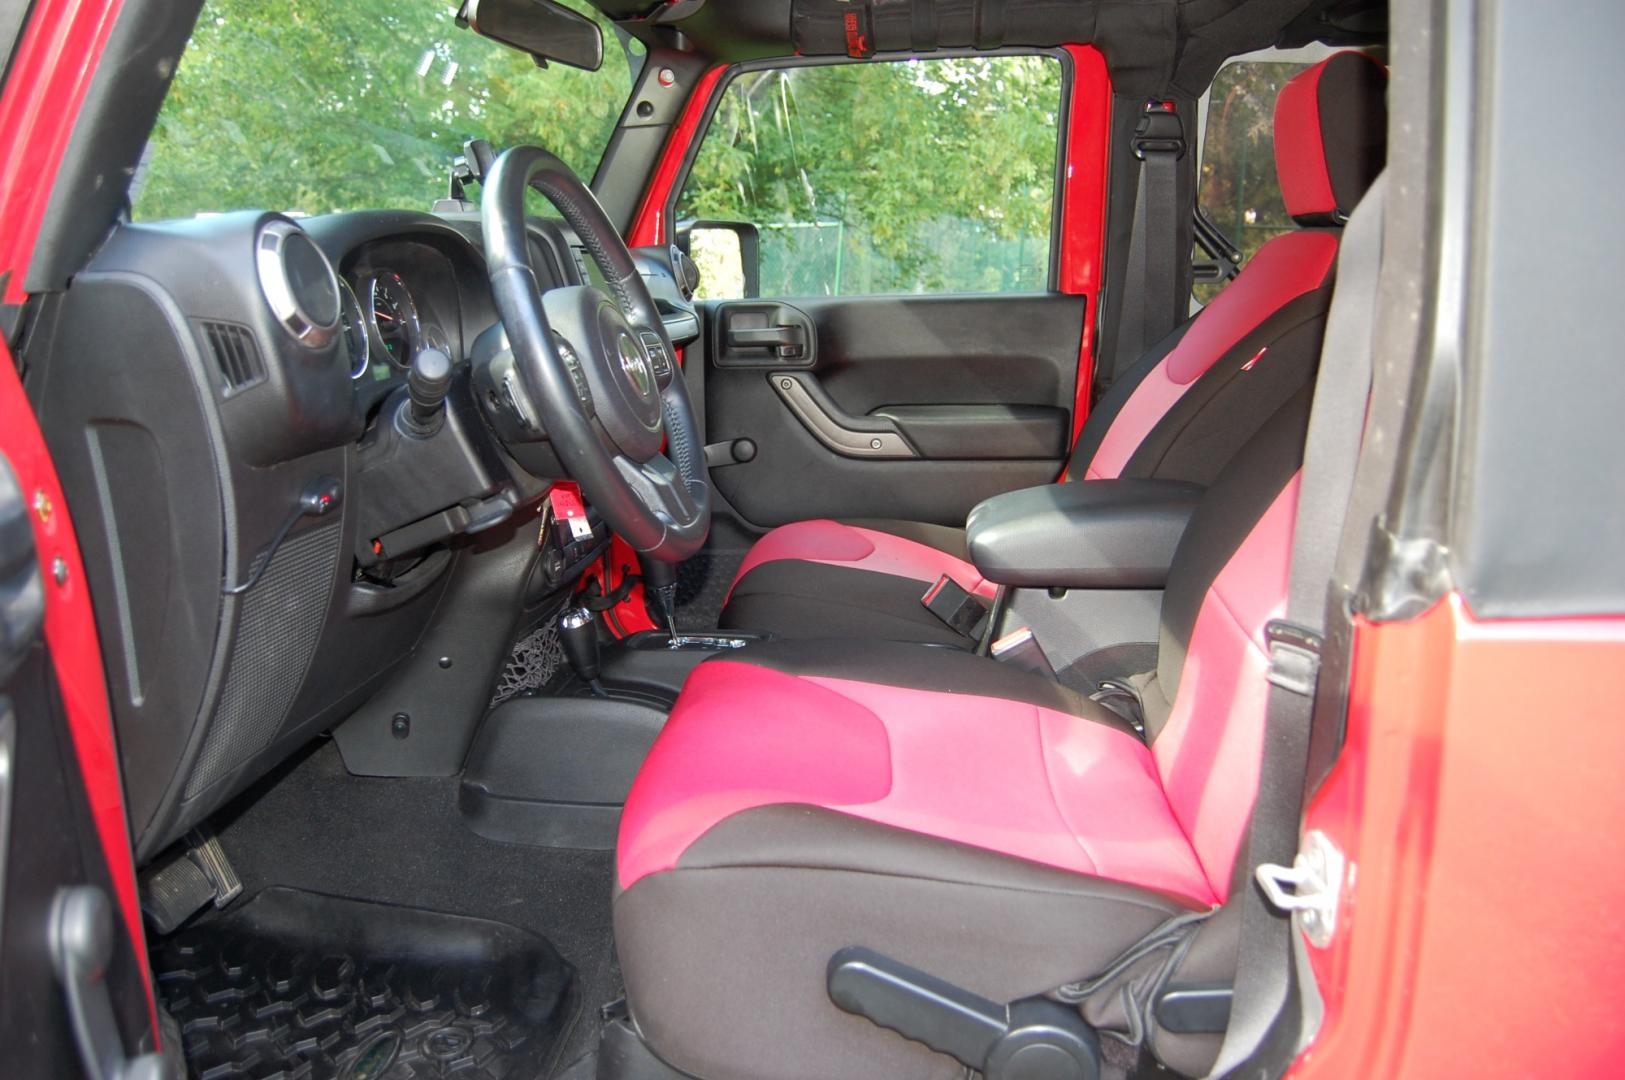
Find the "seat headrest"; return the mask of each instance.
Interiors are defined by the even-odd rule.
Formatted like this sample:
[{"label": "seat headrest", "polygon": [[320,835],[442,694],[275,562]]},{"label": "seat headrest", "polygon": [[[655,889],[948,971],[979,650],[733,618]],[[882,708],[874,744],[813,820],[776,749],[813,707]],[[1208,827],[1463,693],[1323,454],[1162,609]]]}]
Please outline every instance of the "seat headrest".
[{"label": "seat headrest", "polygon": [[1342,224],[1385,165],[1387,71],[1380,63],[1359,52],[1345,50],[1299,73],[1282,90],[1277,101],[1274,119],[1274,142],[1278,175],[1286,210],[1301,225]]}]

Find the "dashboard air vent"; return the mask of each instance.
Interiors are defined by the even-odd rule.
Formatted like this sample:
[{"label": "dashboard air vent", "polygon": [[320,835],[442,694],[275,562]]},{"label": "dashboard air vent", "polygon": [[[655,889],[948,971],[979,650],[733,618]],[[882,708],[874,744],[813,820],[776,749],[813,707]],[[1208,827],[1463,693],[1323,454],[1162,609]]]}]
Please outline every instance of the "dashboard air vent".
[{"label": "dashboard air vent", "polygon": [[201,324],[209,348],[222,377],[226,392],[230,393],[264,378],[264,368],[252,331],[246,327],[230,323],[209,321]]}]

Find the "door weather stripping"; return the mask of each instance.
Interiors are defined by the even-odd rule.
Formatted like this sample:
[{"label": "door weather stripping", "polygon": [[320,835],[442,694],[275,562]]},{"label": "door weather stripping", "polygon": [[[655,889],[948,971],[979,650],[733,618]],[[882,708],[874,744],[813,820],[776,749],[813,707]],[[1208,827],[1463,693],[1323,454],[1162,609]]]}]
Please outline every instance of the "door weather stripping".
[{"label": "door weather stripping", "polygon": [[805,373],[781,373],[769,376],[770,383],[786,405],[814,437],[828,449],[843,456],[873,459],[912,459],[918,456],[891,421],[852,417],[834,413],[824,402],[822,393]]},{"label": "door weather stripping", "polygon": [[1255,871],[1255,877],[1271,904],[1282,912],[1297,915],[1300,928],[1310,943],[1318,948],[1325,948],[1330,942],[1335,931],[1346,857],[1320,830],[1311,830],[1305,837],[1291,868],[1272,863],[1260,864]]}]

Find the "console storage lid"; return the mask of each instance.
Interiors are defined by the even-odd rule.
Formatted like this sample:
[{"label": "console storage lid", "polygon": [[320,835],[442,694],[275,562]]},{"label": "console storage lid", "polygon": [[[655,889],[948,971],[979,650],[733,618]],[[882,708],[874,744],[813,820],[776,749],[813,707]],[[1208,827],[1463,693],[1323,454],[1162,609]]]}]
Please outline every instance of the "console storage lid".
[{"label": "console storage lid", "polygon": [[966,521],[970,559],[986,579],[1002,585],[1023,587],[1116,588],[1161,588],[1185,526],[1205,488],[1180,481],[1112,479],[1053,484],[1005,493],[979,503]]}]

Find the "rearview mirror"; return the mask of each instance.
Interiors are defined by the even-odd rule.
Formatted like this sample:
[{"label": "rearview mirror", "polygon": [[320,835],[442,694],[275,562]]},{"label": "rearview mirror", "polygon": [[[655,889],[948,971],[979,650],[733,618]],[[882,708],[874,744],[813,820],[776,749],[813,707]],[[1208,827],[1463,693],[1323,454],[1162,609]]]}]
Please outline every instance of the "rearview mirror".
[{"label": "rearview mirror", "polygon": [[754,298],[760,295],[760,238],[758,228],[751,223],[717,220],[692,220],[678,223],[677,244],[695,263],[699,270],[699,297],[709,299],[737,299]]},{"label": "rearview mirror", "polygon": [[590,71],[597,71],[603,63],[603,39],[601,29],[591,19],[550,0],[463,0],[456,17],[458,23],[480,35],[531,55],[541,67],[551,60]]}]

